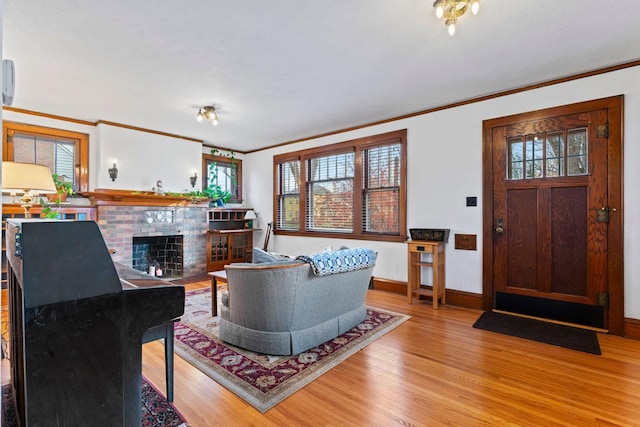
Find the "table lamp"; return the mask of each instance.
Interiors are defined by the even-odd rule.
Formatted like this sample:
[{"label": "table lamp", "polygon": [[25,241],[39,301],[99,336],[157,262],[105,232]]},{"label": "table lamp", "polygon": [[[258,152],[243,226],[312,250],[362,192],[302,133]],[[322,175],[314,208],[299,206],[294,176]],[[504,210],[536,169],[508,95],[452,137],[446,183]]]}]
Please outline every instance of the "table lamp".
[{"label": "table lamp", "polygon": [[244,216],[245,221],[246,220],[251,220],[251,224],[249,228],[256,229],[257,227],[257,218],[258,220],[257,214],[254,210],[250,209],[248,210],[247,210]]},{"label": "table lamp", "polygon": [[51,194],[57,192],[52,176],[51,170],[46,166],[34,164],[2,161],[2,180],[1,184],[3,193],[9,193],[14,198],[20,194],[20,204],[24,210],[25,214],[25,218],[31,218],[30,209],[39,194]]}]

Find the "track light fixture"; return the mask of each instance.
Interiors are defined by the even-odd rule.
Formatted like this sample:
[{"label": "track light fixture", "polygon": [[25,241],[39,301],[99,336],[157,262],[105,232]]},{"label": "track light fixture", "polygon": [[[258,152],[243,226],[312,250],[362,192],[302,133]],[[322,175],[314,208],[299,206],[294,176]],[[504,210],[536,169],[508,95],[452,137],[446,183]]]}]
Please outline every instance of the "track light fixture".
[{"label": "track light fixture", "polygon": [[217,126],[218,122],[218,117],[214,106],[205,106],[200,108],[198,112],[196,117],[199,122],[202,121],[203,118],[210,122],[213,126]]}]

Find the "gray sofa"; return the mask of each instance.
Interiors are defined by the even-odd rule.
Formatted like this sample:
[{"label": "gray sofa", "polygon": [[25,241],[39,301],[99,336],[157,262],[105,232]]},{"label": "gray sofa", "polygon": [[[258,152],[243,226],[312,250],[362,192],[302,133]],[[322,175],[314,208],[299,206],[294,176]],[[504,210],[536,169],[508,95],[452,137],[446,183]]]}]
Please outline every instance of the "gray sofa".
[{"label": "gray sofa", "polygon": [[366,317],[365,297],[372,274],[375,257],[373,252],[373,261],[366,266],[356,270],[318,275],[315,265],[296,260],[283,260],[259,263],[239,263],[226,266],[228,289],[222,296],[219,337],[230,344],[264,354],[281,355],[298,354],[340,335],[362,322]]}]

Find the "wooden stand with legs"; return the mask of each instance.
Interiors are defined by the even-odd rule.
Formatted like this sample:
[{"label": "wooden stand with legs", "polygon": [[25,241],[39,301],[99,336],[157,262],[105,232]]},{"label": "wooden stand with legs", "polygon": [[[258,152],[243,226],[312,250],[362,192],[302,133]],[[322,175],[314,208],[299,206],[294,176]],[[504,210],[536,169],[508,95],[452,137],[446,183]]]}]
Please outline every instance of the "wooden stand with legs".
[{"label": "wooden stand with legs", "polygon": [[[446,304],[445,273],[445,255],[443,242],[423,241],[408,241],[408,266],[407,299],[409,304],[412,304],[414,297],[419,299],[422,296],[430,296],[433,300],[433,309],[437,309],[439,298],[442,304]],[[432,281],[431,290],[421,283],[421,270],[424,266],[432,269]],[[431,254],[431,262],[422,259],[422,254]]]}]

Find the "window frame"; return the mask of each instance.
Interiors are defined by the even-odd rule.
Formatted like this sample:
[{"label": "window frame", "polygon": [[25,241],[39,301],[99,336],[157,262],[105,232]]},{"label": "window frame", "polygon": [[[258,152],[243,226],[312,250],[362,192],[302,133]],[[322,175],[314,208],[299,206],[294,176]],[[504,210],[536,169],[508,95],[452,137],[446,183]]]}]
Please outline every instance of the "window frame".
[{"label": "window frame", "polygon": [[202,168],[201,175],[202,179],[201,184],[203,190],[208,187],[208,172],[209,164],[214,162],[219,165],[223,165],[226,167],[236,167],[236,175],[235,192],[231,191],[232,196],[228,203],[242,203],[243,199],[242,194],[242,160],[236,158],[207,154],[202,154]]},{"label": "window frame", "polygon": [[[364,137],[328,145],[281,154],[273,156],[273,202],[274,234],[297,236],[384,241],[401,242],[407,241],[407,212],[406,205],[407,159],[407,130],[403,129],[382,134]],[[353,232],[339,232],[307,230],[307,188],[308,180],[307,164],[310,159],[344,153],[350,151],[355,153],[354,173]],[[399,143],[400,149],[399,216],[399,227],[398,234],[384,233],[365,231],[364,217],[363,213],[366,190],[363,185],[364,174],[363,167],[363,154],[365,150]],[[300,161],[299,207],[298,230],[280,228],[277,220],[279,211],[278,207],[281,194],[278,187],[280,182],[279,176],[281,165],[293,161]]]},{"label": "window frame", "polygon": [[36,137],[68,139],[74,141],[74,150],[75,154],[74,163],[74,180],[77,184],[77,188],[73,188],[78,192],[86,192],[89,188],[89,179],[88,175],[89,165],[89,136],[83,133],[60,129],[7,121],[3,121],[3,159],[9,161],[13,161],[14,157],[14,147],[9,137],[16,133],[31,135]]}]

